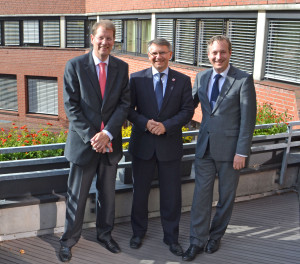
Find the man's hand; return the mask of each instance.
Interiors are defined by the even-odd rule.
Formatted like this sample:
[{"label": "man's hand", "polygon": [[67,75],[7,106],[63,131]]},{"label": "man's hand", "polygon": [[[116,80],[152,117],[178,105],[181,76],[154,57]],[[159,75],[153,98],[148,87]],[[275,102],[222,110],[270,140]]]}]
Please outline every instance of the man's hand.
[{"label": "man's hand", "polygon": [[234,157],[233,163],[233,167],[235,170],[239,170],[245,167],[245,165],[246,157],[243,157],[236,154]]},{"label": "man's hand", "polygon": [[153,120],[149,120],[147,123],[146,128],[147,126],[148,131],[149,131],[153,134],[158,136],[163,134],[166,133],[166,130],[164,126],[161,122],[157,122]]},{"label": "man's hand", "polygon": [[109,150],[109,152],[111,152],[113,151],[110,140],[109,136],[106,133],[102,132],[98,132],[91,140],[91,144],[93,148],[96,152],[103,153],[104,153],[108,152],[106,148],[110,149]]}]

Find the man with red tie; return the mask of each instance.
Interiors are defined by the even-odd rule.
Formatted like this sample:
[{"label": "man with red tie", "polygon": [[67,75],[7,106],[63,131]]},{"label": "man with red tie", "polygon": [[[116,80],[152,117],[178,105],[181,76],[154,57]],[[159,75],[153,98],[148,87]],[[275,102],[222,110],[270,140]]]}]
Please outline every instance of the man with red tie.
[{"label": "man with red tie", "polygon": [[130,103],[130,93],[128,83],[128,64],[110,55],[115,40],[115,28],[112,22],[108,20],[102,20],[94,24],[91,35],[92,51],[87,54],[74,58],[67,62],[64,77],[64,102],[66,114],[69,120],[69,132],[64,153],[70,164],[70,172],[68,180],[68,192],[66,212],[65,230],[60,240],[61,246],[59,253],[61,261],[66,262],[72,258],[71,249],[78,241],[81,234],[86,202],[91,184],[95,174],[97,178],[96,186],[98,191],[96,218],[97,241],[114,254],[120,252],[120,248],[111,235],[114,223],[115,197],[115,182],[118,163],[122,156],[122,143],[121,128],[127,116]]}]

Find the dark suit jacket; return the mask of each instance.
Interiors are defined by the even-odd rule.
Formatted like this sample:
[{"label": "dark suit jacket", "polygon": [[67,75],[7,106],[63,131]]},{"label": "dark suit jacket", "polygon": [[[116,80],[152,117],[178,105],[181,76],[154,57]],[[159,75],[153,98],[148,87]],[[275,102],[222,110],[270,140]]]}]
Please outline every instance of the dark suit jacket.
[{"label": "dark suit jacket", "polygon": [[130,92],[128,84],[128,64],[110,55],[109,61],[105,92],[103,100],[101,95],[99,83],[94,62],[91,51],[87,54],[74,58],[67,62],[64,75],[64,88],[63,92],[65,109],[66,114],[69,120],[69,132],[65,149],[65,156],[71,162],[82,166],[87,164],[94,155],[102,155],[93,151],[89,140],[100,130],[102,120],[105,126],[104,129],[108,131],[112,134],[113,138],[112,142],[113,152],[108,154],[109,161],[112,165],[118,163],[122,156],[122,143],[121,128],[127,116],[130,103]]},{"label": "dark suit jacket", "polygon": [[[159,160],[164,161],[176,160],[182,158],[182,126],[189,122],[193,115],[194,111],[193,106],[190,77],[176,71],[169,69],[168,79],[165,94],[160,112],[158,108],[153,85],[152,67],[144,70],[131,74],[130,82],[131,100],[131,106],[129,111],[128,120],[133,123],[132,132],[129,147],[129,152],[141,159],[147,160],[153,157],[154,151]],[[149,119],[162,122],[166,129],[166,134],[158,136],[152,134],[146,130],[146,125]]]},{"label": "dark suit jacket", "polygon": [[197,74],[193,88],[194,104],[196,108],[200,100],[203,117],[200,127],[196,150],[196,156],[202,158],[206,150],[208,141],[212,157],[217,161],[232,161],[235,154],[248,155],[251,145],[256,119],[256,94],[252,75],[247,74],[231,65],[227,76],[213,111],[211,109],[207,95],[207,91],[210,77],[213,71],[212,69],[201,72]]}]

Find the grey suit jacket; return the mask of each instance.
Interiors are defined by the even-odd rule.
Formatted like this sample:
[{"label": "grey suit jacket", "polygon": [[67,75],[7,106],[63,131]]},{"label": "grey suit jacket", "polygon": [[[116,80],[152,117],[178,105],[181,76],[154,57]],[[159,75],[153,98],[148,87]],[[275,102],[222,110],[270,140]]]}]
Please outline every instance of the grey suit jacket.
[{"label": "grey suit jacket", "polygon": [[[169,69],[168,79],[165,93],[160,111],[158,109],[156,98],[153,85],[152,67],[132,74],[130,79],[131,99],[131,105],[128,118],[133,124],[129,147],[129,152],[141,159],[147,160],[153,157],[154,153],[160,161],[170,161],[182,158],[182,126],[190,121],[194,113],[193,104],[191,82],[189,77],[179,72]],[[154,119],[155,121],[162,122],[166,130],[165,134],[158,136],[152,134],[146,130],[146,125],[149,119]]]},{"label": "grey suit jacket", "polygon": [[252,75],[247,74],[231,65],[231,66],[213,111],[211,109],[207,95],[207,91],[210,77],[213,71],[212,69],[201,72],[197,74],[193,88],[194,106],[196,107],[200,100],[203,117],[200,127],[196,150],[196,157],[202,158],[206,150],[209,141],[210,151],[213,159],[217,161],[232,161],[235,154],[248,155],[250,150],[256,119],[256,94]]},{"label": "grey suit jacket", "polygon": [[103,100],[101,95],[99,83],[91,51],[87,54],[74,58],[67,62],[64,75],[64,88],[63,92],[65,111],[69,121],[69,131],[65,149],[65,156],[71,162],[82,166],[87,164],[94,155],[102,155],[93,151],[89,140],[100,130],[102,120],[105,126],[104,129],[108,131],[112,134],[113,138],[112,142],[113,152],[108,154],[108,158],[111,164],[117,164],[122,156],[122,143],[121,128],[127,116],[130,104],[130,93],[128,83],[128,64],[110,55],[109,61],[105,92]]}]

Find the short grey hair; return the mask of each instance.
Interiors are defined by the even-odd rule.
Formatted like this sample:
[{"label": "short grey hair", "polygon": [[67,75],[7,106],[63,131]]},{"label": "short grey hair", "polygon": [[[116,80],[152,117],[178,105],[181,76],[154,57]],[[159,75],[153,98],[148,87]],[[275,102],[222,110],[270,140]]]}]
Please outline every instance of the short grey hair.
[{"label": "short grey hair", "polygon": [[172,52],[172,46],[169,41],[164,38],[156,38],[148,42],[148,52],[150,47],[153,44],[155,44],[159,46],[167,46],[170,52],[171,50]]},{"label": "short grey hair", "polygon": [[214,43],[212,42],[218,41],[216,42],[221,41],[226,41],[228,45],[229,52],[233,51],[232,50],[232,45],[230,39],[224,35],[217,35],[212,37],[208,40],[207,45],[207,51],[209,54],[209,50],[210,46]]}]

